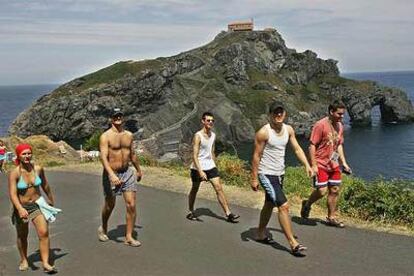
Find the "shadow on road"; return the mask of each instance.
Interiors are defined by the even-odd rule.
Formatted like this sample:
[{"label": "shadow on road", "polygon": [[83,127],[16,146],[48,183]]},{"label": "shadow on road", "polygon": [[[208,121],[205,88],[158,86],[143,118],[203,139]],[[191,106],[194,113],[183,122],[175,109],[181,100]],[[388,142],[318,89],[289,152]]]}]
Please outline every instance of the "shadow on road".
[{"label": "shadow on road", "polygon": [[242,242],[243,241],[253,241],[261,245],[271,246],[276,249],[278,250],[285,251],[291,253],[289,249],[284,246],[273,240],[273,236],[270,231],[274,231],[278,232],[283,233],[283,231],[279,229],[273,228],[267,228],[266,234],[271,240],[270,242],[265,244],[265,243],[257,241],[256,239],[257,231],[257,227],[253,227],[245,231],[240,234]]},{"label": "shadow on road", "polygon": [[[120,225],[118,225],[117,228],[109,230],[107,234],[110,240],[112,240],[118,243],[124,242],[124,239],[126,231],[126,225],[124,224]],[[134,230],[132,234],[135,239],[136,239],[138,235],[137,231]],[[135,224],[134,229],[140,229],[143,227]]]},{"label": "shadow on road", "polygon": [[[194,213],[197,218],[204,216],[207,216],[212,217],[217,219],[226,221],[226,218],[222,216],[220,216],[215,213],[209,209],[207,208],[196,208],[198,209],[194,210]],[[202,221],[200,218],[199,221]]]},{"label": "shadow on road", "polygon": [[[28,256],[28,260],[30,268],[33,270],[38,270],[39,268],[38,266],[34,265],[34,262],[41,262],[40,253],[39,249]],[[54,265],[55,261],[70,253],[59,253],[63,250],[59,248],[53,248],[51,249],[50,250],[50,255],[51,265]]]},{"label": "shadow on road", "polygon": [[309,219],[311,218],[306,219],[297,216],[293,216],[292,219],[293,222],[300,225],[315,226],[317,225],[317,222],[322,223],[324,222],[319,219]]}]

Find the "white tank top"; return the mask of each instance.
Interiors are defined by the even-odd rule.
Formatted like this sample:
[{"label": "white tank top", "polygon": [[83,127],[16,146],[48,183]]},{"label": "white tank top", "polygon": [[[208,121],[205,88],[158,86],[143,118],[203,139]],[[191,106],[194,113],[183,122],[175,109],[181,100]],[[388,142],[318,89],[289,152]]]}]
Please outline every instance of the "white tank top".
[{"label": "white tank top", "polygon": [[[200,138],[200,143],[199,148],[198,159],[202,170],[208,170],[212,169],[216,167],[212,154],[212,150],[216,136],[214,132],[211,132],[211,136],[208,138],[205,137],[201,131],[200,131],[196,133]],[[192,162],[191,167],[191,169],[197,169],[194,163],[195,162]]]},{"label": "white tank top", "polygon": [[289,140],[289,135],[287,125],[283,124],[281,133],[283,134],[279,136],[274,129],[271,128],[270,123],[264,126],[268,133],[268,140],[263,151],[261,159],[259,164],[258,173],[263,174],[280,176],[285,173],[285,154],[286,146]]}]

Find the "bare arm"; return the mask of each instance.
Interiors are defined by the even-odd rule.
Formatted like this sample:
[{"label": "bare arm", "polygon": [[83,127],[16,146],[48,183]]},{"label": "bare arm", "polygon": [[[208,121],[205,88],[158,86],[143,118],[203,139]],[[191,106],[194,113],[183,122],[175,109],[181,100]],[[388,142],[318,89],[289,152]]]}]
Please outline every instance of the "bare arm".
[{"label": "bare arm", "polygon": [[[142,177],[142,172],[140,167],[139,160],[136,154],[136,150],[133,142],[131,142],[130,155],[130,159],[132,163],[136,170],[137,174],[137,180],[140,181]],[[132,133],[131,135],[131,140],[132,138]]]},{"label": "bare arm", "polygon": [[100,158],[104,168],[108,174],[110,180],[112,184],[116,185],[120,185],[122,183],[121,182],[114,172],[110,166],[108,159],[109,151],[109,142],[107,137],[105,133],[100,136],[99,146],[100,150]]},{"label": "bare arm", "polygon": [[200,161],[199,163],[198,157],[201,139],[200,139],[199,135],[195,134],[193,138],[193,153],[192,157],[194,166],[195,166],[201,178],[207,180],[207,177],[203,170],[201,168]]},{"label": "bare arm", "polygon": [[46,194],[49,200],[49,204],[52,205],[54,205],[54,198],[50,188],[49,184],[45,175],[43,167],[39,167],[37,171],[39,171],[39,177],[41,178],[42,182],[42,184],[41,185],[43,190]]},{"label": "bare arm", "polygon": [[309,147],[309,151],[310,161],[313,171],[316,173],[318,172],[318,168],[316,158],[316,147],[315,145],[311,143]]},{"label": "bare arm", "polygon": [[17,193],[17,181],[19,177],[17,172],[15,168],[10,174],[8,179],[9,197],[12,203],[17,210],[23,208],[19,200]]},{"label": "bare arm", "polygon": [[258,182],[257,178],[258,174],[258,169],[261,157],[266,143],[268,139],[268,136],[265,130],[262,127],[256,134],[255,139],[254,150],[252,158],[251,173],[251,186],[254,191],[258,191]]},{"label": "bare arm", "polygon": [[294,130],[291,126],[288,126],[289,138],[290,144],[298,159],[305,167],[308,176],[313,176],[313,172],[312,169],[309,164],[305,154],[304,152],[297,141]]},{"label": "bare arm", "polygon": [[351,171],[351,169],[347,163],[345,157],[344,153],[343,146],[341,143],[338,147],[337,152],[338,150],[339,158],[345,170],[350,173]]},{"label": "bare arm", "polygon": [[17,190],[17,183],[19,176],[19,175],[16,169],[14,169],[10,174],[8,179],[9,197],[13,205],[18,212],[20,217],[22,218],[26,218],[28,217],[28,213],[23,207],[18,197]]}]

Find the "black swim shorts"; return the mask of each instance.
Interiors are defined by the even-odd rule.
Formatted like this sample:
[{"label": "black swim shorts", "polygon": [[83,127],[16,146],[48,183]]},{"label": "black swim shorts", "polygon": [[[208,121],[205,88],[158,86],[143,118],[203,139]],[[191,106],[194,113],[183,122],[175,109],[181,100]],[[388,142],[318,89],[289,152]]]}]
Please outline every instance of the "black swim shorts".
[{"label": "black swim shorts", "polygon": [[[219,177],[219,172],[217,168],[215,167],[209,170],[203,170],[206,174],[207,175],[207,179],[209,180],[213,178]],[[199,174],[197,170],[193,169],[191,169],[191,179],[193,183],[197,183],[202,182],[202,179],[201,179]]]}]

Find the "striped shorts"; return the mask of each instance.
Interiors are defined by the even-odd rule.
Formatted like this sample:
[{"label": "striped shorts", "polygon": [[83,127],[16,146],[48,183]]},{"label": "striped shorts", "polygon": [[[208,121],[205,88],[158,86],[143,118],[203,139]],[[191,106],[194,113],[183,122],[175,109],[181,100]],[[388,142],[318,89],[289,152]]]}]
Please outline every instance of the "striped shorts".
[{"label": "striped shorts", "polygon": [[275,206],[279,207],[283,205],[287,202],[287,199],[283,191],[283,185],[284,175],[280,176],[272,175],[259,174],[258,177],[259,177],[259,181],[261,185],[265,191],[265,200],[268,202],[272,202]]}]

